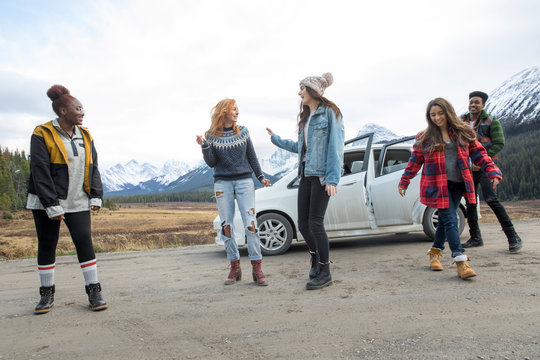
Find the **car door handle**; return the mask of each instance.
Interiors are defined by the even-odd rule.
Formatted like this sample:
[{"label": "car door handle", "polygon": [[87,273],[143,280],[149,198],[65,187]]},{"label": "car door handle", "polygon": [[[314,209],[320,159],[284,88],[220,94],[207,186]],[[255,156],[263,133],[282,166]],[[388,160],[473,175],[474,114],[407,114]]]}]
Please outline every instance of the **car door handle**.
[{"label": "car door handle", "polygon": [[355,181],[350,182],[342,185],[343,186],[349,186],[353,185],[357,183],[356,179]]}]

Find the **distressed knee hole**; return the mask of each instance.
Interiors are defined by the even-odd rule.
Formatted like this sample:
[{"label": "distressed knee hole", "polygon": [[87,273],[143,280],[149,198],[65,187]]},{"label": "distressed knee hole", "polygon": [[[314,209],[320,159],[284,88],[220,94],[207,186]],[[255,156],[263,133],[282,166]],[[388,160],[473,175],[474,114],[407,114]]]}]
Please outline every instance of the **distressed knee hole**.
[{"label": "distressed knee hole", "polygon": [[217,192],[215,193],[216,197],[217,197],[221,196],[223,193],[224,192]]},{"label": "distressed knee hole", "polygon": [[256,234],[257,233],[257,229],[256,229],[254,221],[251,222],[251,227],[250,225],[247,229],[251,232]]},{"label": "distressed knee hole", "polygon": [[229,224],[226,224],[226,223],[224,220],[221,225],[222,226],[222,230],[223,234],[227,237],[231,237],[231,228]]},{"label": "distressed knee hole", "polygon": [[249,214],[252,215],[256,214],[255,213],[255,209],[253,208],[252,208],[249,210]]}]

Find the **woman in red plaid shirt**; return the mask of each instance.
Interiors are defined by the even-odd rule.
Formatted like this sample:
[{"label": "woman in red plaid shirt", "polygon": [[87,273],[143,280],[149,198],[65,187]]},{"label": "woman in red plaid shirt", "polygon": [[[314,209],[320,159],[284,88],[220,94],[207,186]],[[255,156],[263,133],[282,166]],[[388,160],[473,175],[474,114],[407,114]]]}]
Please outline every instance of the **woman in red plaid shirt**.
[{"label": "woman in red plaid shirt", "polygon": [[476,202],[475,192],[472,174],[470,168],[470,161],[484,170],[496,188],[503,175],[487,154],[484,148],[477,140],[475,134],[469,126],[458,118],[452,105],[446,100],[442,98],[437,98],[429,102],[426,112],[427,128],[417,135],[417,140],[413,147],[413,152],[401,178],[398,188],[400,195],[404,196],[411,179],[415,176],[423,165],[420,189],[420,201],[427,206],[438,209],[438,223],[432,248],[428,251],[431,270],[438,271],[444,269],[439,261],[446,239],[452,252],[452,256],[457,266],[458,274],[463,280],[477,275],[468,264],[469,259],[464,253],[459,236],[456,211],[463,195],[471,204]]}]

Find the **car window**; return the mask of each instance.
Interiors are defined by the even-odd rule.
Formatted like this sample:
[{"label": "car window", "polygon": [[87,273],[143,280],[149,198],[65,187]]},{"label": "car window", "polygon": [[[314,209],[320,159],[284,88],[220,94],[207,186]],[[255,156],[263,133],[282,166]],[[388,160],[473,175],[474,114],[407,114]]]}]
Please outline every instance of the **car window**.
[{"label": "car window", "polygon": [[345,176],[357,173],[362,171],[364,156],[365,151],[359,151],[355,152],[348,152],[344,154],[343,172],[342,176]]},{"label": "car window", "polygon": [[410,157],[410,151],[403,149],[389,149],[386,153],[382,169],[381,175],[384,175],[403,170],[407,165],[408,161]]},{"label": "car window", "polygon": [[298,188],[299,186],[300,180],[301,180],[299,176],[295,177],[293,181],[290,182],[287,186],[287,188],[291,189],[292,188]]}]

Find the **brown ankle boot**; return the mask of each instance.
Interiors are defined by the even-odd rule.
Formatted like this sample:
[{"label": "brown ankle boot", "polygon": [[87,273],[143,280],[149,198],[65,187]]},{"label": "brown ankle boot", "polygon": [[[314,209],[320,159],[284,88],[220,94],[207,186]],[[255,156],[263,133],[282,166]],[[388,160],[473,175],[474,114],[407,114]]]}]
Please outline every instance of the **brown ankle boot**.
[{"label": "brown ankle boot", "polygon": [[231,285],[235,283],[236,281],[240,281],[241,279],[242,274],[240,264],[240,259],[236,259],[238,260],[232,260],[230,263],[230,271],[228,277],[224,283],[226,285]]},{"label": "brown ankle boot", "polygon": [[467,260],[461,261],[454,261],[454,263],[456,263],[458,275],[461,279],[465,279],[476,276],[476,274],[474,270],[468,265],[469,258],[467,256]]},{"label": "brown ankle boot", "polygon": [[432,248],[426,253],[430,255],[430,267],[432,271],[442,271],[443,267],[439,260],[439,257],[443,257],[440,249]]},{"label": "brown ankle boot", "polygon": [[253,277],[253,280],[260,286],[266,286],[269,284],[268,283],[263,272],[262,271],[261,264],[262,266],[262,260],[253,260],[255,261],[251,261],[253,269],[252,273]]}]

